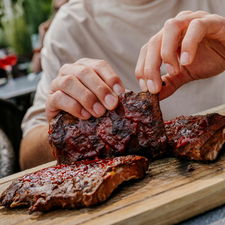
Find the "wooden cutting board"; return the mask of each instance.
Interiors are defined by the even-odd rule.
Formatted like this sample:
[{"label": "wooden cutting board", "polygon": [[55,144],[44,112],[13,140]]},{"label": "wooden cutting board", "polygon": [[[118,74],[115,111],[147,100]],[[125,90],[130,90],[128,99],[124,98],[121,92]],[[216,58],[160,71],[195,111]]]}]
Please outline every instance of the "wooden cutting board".
[{"label": "wooden cutting board", "polygon": [[[148,171],[144,179],[136,181],[130,181],[123,184],[117,189],[113,193],[107,201],[98,206],[73,210],[58,209],[45,213],[35,213],[31,215],[28,214],[28,208],[23,208],[7,209],[3,207],[0,208],[0,224],[7,225],[13,224],[24,225],[32,224],[57,225],[84,224],[90,225],[95,224],[101,225],[104,224],[127,224],[131,225],[135,224],[174,224],[219,206],[225,203],[225,145],[218,159],[212,163],[200,163],[182,160],[184,161],[173,158],[166,158],[150,163],[150,171]],[[0,193],[2,193],[13,180],[22,176],[27,173],[29,173],[51,166],[55,165],[55,161],[50,163],[37,167],[0,179]],[[200,114],[216,112],[225,115],[225,105],[211,109]],[[194,171],[188,173],[187,168],[189,164],[192,164]]]}]

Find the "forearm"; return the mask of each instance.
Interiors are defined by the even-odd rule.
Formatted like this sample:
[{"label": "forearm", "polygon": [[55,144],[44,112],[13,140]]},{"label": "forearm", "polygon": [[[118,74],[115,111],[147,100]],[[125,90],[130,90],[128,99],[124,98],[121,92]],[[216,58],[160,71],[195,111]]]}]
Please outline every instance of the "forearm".
[{"label": "forearm", "polygon": [[37,127],[31,130],[22,140],[20,150],[20,165],[22,170],[37,166],[41,164],[49,162],[54,160],[55,159],[52,153],[51,147],[48,141],[48,132],[49,126],[48,124],[46,125]]},{"label": "forearm", "polygon": [[31,67],[31,72],[38,73],[42,71],[41,60],[41,54],[38,52],[34,53],[34,54],[32,58]]}]

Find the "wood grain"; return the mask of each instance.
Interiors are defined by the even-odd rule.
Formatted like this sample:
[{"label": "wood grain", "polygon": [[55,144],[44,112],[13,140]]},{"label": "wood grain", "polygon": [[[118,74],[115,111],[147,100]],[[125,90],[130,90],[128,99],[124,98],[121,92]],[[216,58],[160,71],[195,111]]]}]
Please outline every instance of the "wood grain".
[{"label": "wood grain", "polygon": [[[138,181],[133,181],[127,182],[114,191],[111,197],[101,205],[89,208],[84,208],[76,210],[70,210],[56,209],[46,213],[36,213],[32,215],[28,215],[28,208],[10,209],[0,207],[0,224],[8,225],[13,224],[25,225],[30,224],[34,225],[39,224],[51,225],[88,224],[86,225],[99,224],[174,224],[221,205],[225,203],[225,149],[224,147],[219,156],[218,160],[212,163],[203,163],[193,162],[171,158],[167,158],[155,161],[151,163],[145,178]],[[0,179],[0,193],[2,193],[13,180],[22,176],[40,169],[55,165],[55,161],[50,163]],[[202,112],[203,114],[216,112],[225,115],[225,105]],[[191,163],[195,170],[191,172],[187,172],[187,166]]]}]

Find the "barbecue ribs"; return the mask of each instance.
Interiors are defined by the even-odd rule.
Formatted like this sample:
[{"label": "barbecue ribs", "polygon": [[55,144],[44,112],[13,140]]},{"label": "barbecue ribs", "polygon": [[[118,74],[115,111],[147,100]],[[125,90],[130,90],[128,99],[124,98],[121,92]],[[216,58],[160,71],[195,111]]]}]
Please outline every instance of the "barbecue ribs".
[{"label": "barbecue ribs", "polygon": [[225,116],[214,113],[214,114],[191,116],[181,116],[172,120],[166,121],[164,122],[167,134],[169,141],[170,151],[172,156],[177,156],[185,158],[192,160],[203,161],[212,161],[216,159],[219,152],[223,145],[225,141]]},{"label": "barbecue ribs", "polygon": [[167,138],[159,105],[158,95],[153,95],[149,93],[142,93],[136,94],[132,92],[124,93],[119,96],[119,102],[118,107],[114,110],[105,112],[105,115],[99,118],[92,117],[87,120],[83,120],[76,118],[69,114],[62,111],[50,122],[49,137],[49,141],[52,147],[54,156],[55,156],[59,164],[66,163],[70,163],[87,158],[93,158],[95,157],[104,158],[123,155],[140,155],[148,157],[149,159],[161,156],[166,150],[167,142]]},{"label": "barbecue ribs", "polygon": [[44,169],[32,174],[28,174],[23,177],[16,180],[3,192],[0,198],[0,206],[12,207],[21,206],[31,206],[29,209],[30,214],[36,211],[47,211],[54,207],[71,208],[79,208],[84,206],[88,207],[102,202],[106,200],[117,186],[123,182],[132,179],[142,178],[148,168],[148,161],[145,157],[137,156],[122,156],[111,159],[104,159],[84,160],[68,165],[64,164]]}]

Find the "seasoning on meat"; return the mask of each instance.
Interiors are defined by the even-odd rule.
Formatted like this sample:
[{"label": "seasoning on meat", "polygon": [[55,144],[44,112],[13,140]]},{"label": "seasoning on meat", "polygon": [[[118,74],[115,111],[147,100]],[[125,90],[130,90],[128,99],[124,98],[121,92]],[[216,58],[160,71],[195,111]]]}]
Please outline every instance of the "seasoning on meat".
[{"label": "seasoning on meat", "polygon": [[181,116],[169,121],[164,122],[167,134],[169,141],[170,151],[172,156],[177,156],[185,158],[192,160],[203,161],[212,161],[216,159],[219,152],[223,145],[225,141],[225,116],[215,113],[213,114],[202,115],[192,116]]},{"label": "seasoning on meat", "polygon": [[160,108],[159,103],[158,95],[153,95],[148,92],[136,94],[132,92],[124,93],[119,96],[119,102],[118,107],[114,110],[105,112],[105,115],[99,118],[92,117],[87,120],[83,120],[76,118],[69,114],[64,112],[59,113],[50,123],[49,136],[49,141],[53,149],[53,153],[59,164],[66,163],[70,163],[87,158],[95,158],[93,157],[105,158],[115,156],[136,154],[148,157],[149,159],[162,156],[165,153],[167,144],[167,138]]},{"label": "seasoning on meat", "polygon": [[47,211],[54,207],[71,208],[79,208],[84,206],[88,207],[102,202],[106,200],[117,186],[123,182],[132,179],[142,178],[148,168],[148,161],[145,157],[137,156],[123,156],[110,159],[103,159],[85,160],[67,165],[63,164],[54,167],[46,168],[34,173],[25,175],[25,176],[14,181],[2,194],[0,198],[0,206],[12,207],[23,206],[30,206],[29,210],[30,214],[36,211]]}]

